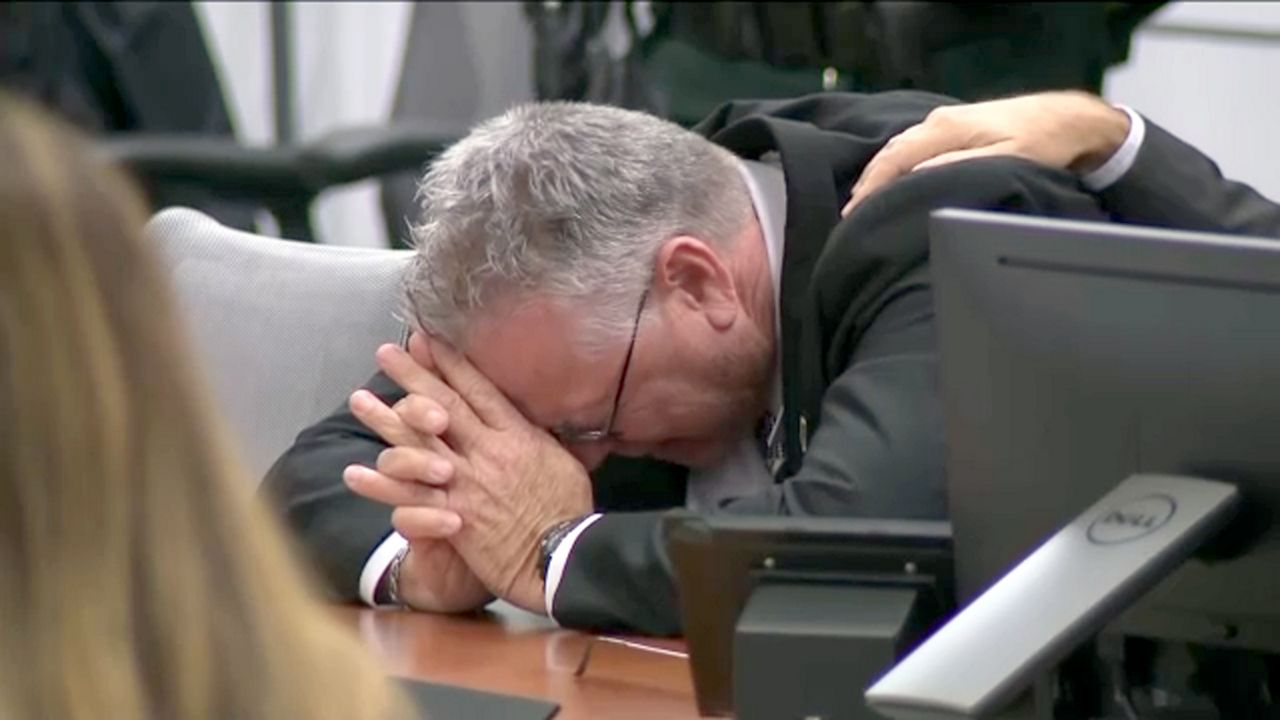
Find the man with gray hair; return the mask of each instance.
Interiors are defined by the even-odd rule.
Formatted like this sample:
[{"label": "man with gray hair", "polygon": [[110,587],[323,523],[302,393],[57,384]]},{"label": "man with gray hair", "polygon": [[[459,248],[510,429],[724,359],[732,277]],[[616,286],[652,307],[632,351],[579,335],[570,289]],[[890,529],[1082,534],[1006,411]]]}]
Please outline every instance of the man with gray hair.
[{"label": "man with gray hair", "polygon": [[496,595],[570,626],[672,633],[680,631],[673,579],[659,529],[665,509],[682,505],[703,512],[926,518],[945,517],[942,439],[926,237],[927,211],[940,206],[1003,208],[1040,214],[1101,219],[1096,203],[1069,174],[1010,158],[992,158],[915,174],[869,199],[842,221],[839,208],[865,164],[890,139],[947,100],[920,92],[871,95],[829,93],[790,101],[729,103],[691,132],[646,114],[590,104],[544,103],[518,107],[479,126],[435,161],[421,184],[422,219],[412,230],[418,254],[405,283],[405,315],[416,331],[406,348],[384,345],[376,354],[380,372],[341,410],[307,430],[271,471],[266,483],[337,595],[431,611],[471,610]]}]

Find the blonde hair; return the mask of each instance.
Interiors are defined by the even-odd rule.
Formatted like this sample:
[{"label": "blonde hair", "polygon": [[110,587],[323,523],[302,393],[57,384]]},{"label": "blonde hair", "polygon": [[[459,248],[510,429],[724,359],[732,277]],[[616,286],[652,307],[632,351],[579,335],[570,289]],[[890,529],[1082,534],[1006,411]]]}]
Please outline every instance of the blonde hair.
[{"label": "blonde hair", "polygon": [[0,96],[0,346],[0,718],[283,718],[404,718],[402,699],[382,670],[314,598],[310,582],[294,565],[282,534],[250,494],[183,341],[167,279],[140,234],[146,210],[130,180],[96,159],[76,133],[24,101]]}]

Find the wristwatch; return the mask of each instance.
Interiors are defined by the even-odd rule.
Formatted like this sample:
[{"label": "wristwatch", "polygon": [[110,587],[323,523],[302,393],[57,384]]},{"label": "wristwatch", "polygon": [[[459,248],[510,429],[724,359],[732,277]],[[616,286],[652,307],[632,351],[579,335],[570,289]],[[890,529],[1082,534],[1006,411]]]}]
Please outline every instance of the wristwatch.
[{"label": "wristwatch", "polygon": [[559,521],[546,530],[541,538],[540,547],[539,578],[544,581],[546,580],[552,558],[556,549],[569,533],[580,524],[585,516],[579,516]]},{"label": "wristwatch", "polygon": [[389,564],[386,576],[387,603],[399,607],[413,609],[400,595],[400,574],[403,563],[410,550],[410,546],[407,544],[398,551]]}]

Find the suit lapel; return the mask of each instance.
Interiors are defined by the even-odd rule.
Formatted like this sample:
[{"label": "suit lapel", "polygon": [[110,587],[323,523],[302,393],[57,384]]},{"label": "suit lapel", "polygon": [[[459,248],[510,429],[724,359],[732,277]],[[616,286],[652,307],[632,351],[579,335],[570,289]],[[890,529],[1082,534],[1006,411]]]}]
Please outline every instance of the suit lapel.
[{"label": "suit lapel", "polygon": [[786,458],[776,478],[785,478],[798,470],[808,443],[808,436],[815,427],[824,385],[821,360],[821,337],[809,288],[814,266],[839,218],[838,201],[828,148],[824,148],[821,137],[808,124],[779,118],[753,117],[735,123],[712,136],[712,140],[748,159],[755,159],[772,150],[779,153],[786,182],[787,207],[780,299],[785,445]]}]

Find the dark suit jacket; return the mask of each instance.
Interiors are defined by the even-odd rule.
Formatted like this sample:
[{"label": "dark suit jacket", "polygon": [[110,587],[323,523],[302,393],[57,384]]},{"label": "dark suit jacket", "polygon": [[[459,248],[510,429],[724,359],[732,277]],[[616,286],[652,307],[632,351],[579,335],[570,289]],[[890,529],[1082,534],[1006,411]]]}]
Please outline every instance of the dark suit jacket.
[{"label": "dark suit jacket", "polygon": [[[916,173],[874,195],[842,222],[837,212],[864,164],[891,136],[913,124],[946,99],[921,93],[899,92],[874,95],[826,94],[787,101],[729,103],[703,122],[697,130],[747,159],[777,150],[786,179],[787,211],[781,292],[782,358],[786,463],[768,492],[727,503],[725,512],[915,518],[945,517],[942,428],[935,377],[936,361],[931,293],[927,264],[927,215],[936,207],[997,208],[1042,215],[1103,219],[1107,216],[1070,175],[1011,158],[986,159]],[[596,505],[606,514],[579,537],[568,560],[552,613],[563,624],[580,627],[622,628],[660,634],[679,632],[675,587],[659,531],[662,509],[684,504],[683,469],[614,458],[593,474]],[[354,599],[359,575],[367,556],[389,531],[390,509],[352,495],[340,480],[341,469],[350,462],[372,463],[384,445],[343,409],[303,432],[270,473],[265,488],[277,498],[331,588],[342,598]],[[401,391],[378,375],[367,386],[385,399],[396,400]]]},{"label": "dark suit jacket", "polygon": [[1131,223],[1235,234],[1280,238],[1280,206],[1260,195],[1247,185],[1224,179],[1215,163],[1201,153],[1146,119],[1146,136],[1134,164],[1126,174],[1102,193],[1103,205],[1119,219]]}]

